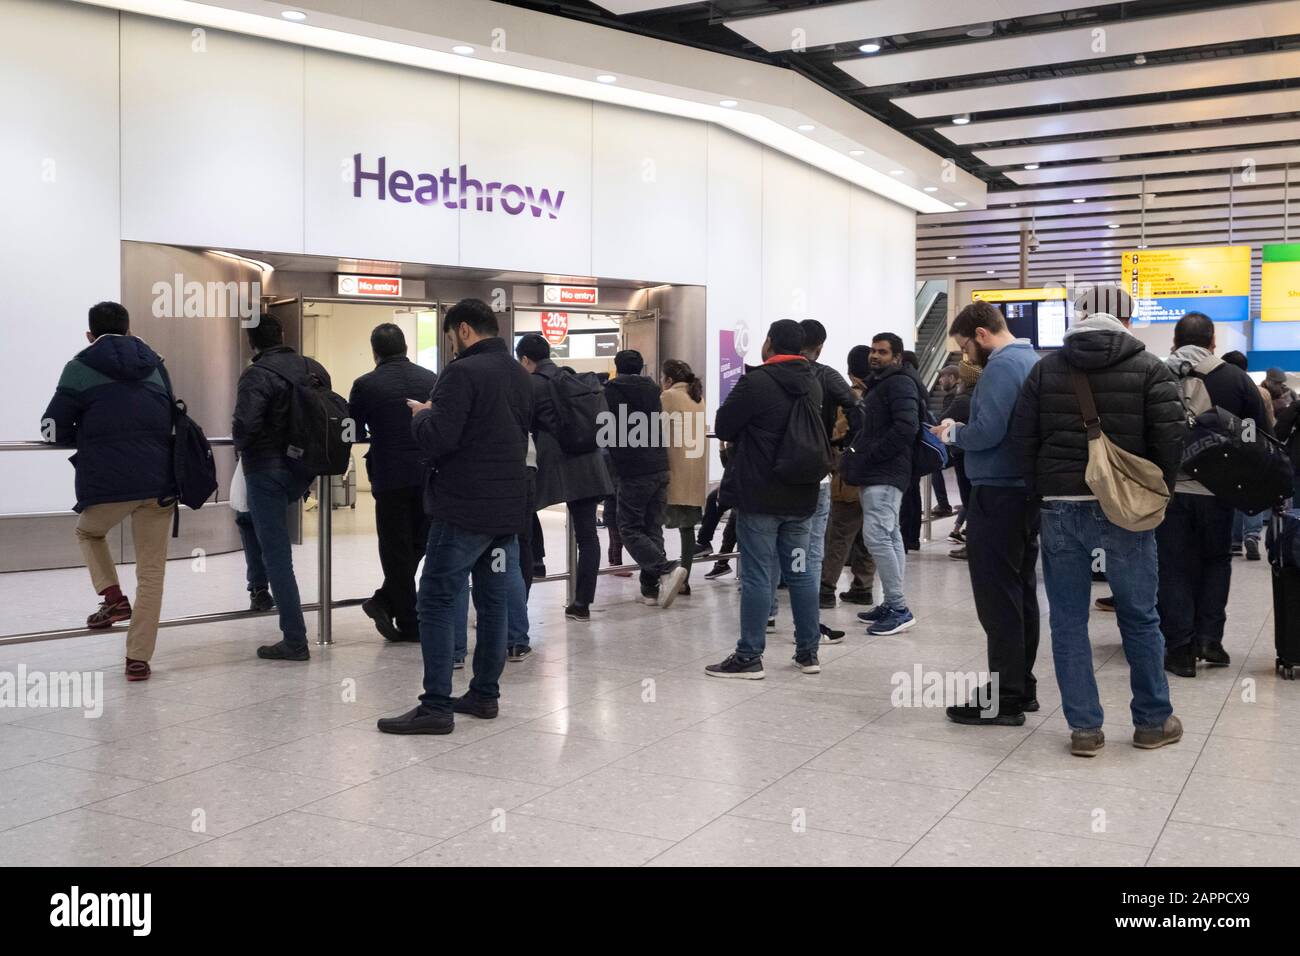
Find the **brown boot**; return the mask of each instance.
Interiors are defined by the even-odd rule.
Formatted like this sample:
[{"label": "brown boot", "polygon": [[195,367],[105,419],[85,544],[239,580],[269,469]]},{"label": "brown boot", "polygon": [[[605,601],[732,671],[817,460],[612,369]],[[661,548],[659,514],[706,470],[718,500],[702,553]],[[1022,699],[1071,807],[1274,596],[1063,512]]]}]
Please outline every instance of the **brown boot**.
[{"label": "brown boot", "polygon": [[149,679],[151,675],[151,669],[148,662],[126,658],[125,671],[125,675],[128,682],[144,681]]}]

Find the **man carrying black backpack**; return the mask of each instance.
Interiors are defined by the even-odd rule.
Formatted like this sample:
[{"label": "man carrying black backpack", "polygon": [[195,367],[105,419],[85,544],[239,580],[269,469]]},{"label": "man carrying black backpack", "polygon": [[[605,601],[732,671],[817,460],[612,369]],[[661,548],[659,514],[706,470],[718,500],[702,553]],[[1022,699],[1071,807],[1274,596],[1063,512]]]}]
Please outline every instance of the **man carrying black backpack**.
[{"label": "man carrying black backpack", "polygon": [[805,674],[819,673],[819,574],[814,573],[810,535],[821,482],[829,470],[829,441],[822,419],[822,387],[803,353],[806,333],[797,321],[782,320],[772,323],[762,349],[764,364],[742,375],[717,413],[714,429],[719,440],[737,443],[722,483],[721,497],[735,506],[740,553],[741,605],[740,637],[735,651],[720,663],[705,667],[706,675],[721,678],[764,679],[763,660],[771,599],[779,577],[787,583],[795,626],[795,665]]},{"label": "man carrying black backpack", "polygon": [[[1198,659],[1212,666],[1228,666],[1232,660],[1222,645],[1231,577],[1231,543],[1234,506],[1220,499],[1199,482],[1180,472],[1172,500],[1156,533],[1159,575],[1158,608],[1165,645],[1165,669],[1179,677],[1195,677]],[[1253,421],[1257,431],[1269,433],[1266,410],[1258,388],[1246,373],[1214,356],[1215,328],[1212,320],[1200,312],[1189,312],[1175,324],[1172,355],[1165,361],[1178,379],[1186,407],[1192,391],[1202,389],[1209,395],[1207,408],[1187,408],[1195,414],[1216,406],[1245,421]]]},{"label": "man carrying black backpack", "polygon": [[233,443],[242,463],[246,482],[250,522],[239,526],[246,551],[259,551],[279,614],[282,641],[257,648],[259,659],[306,661],[310,658],[298,587],[294,573],[287,517],[289,505],[304,499],[316,475],[293,456],[289,433],[294,382],[312,378],[328,389],[331,379],[323,366],[283,343],[283,327],[274,316],[262,313],[257,324],[246,330],[254,356],[239,378],[232,428]]},{"label": "man carrying black backpack", "polygon": [[[541,509],[560,502],[566,503],[578,547],[577,577],[573,602],[564,609],[567,619],[583,622],[590,621],[589,607],[594,599],[602,549],[596,528],[596,507],[614,488],[594,439],[598,413],[606,408],[599,385],[586,383],[555,365],[550,356],[550,346],[543,336],[530,332],[518,341],[515,352],[520,363],[530,374],[534,397],[532,429],[537,450],[537,470],[532,509]],[[572,423],[578,419],[591,426],[591,449],[584,452],[585,444],[571,444],[577,439]]]}]

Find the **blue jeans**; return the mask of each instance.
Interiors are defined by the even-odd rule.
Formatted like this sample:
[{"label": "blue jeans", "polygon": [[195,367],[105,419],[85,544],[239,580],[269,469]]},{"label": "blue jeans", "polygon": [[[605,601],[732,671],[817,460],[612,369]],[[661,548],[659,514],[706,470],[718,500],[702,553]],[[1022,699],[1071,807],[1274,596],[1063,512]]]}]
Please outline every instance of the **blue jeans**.
[{"label": "blue jeans", "polygon": [[1242,546],[1246,538],[1253,538],[1258,542],[1262,535],[1266,512],[1261,512],[1254,516],[1249,516],[1240,511],[1235,511],[1233,519],[1231,543],[1233,547]]},{"label": "blue jeans", "polygon": [[507,637],[507,594],[511,566],[518,568],[519,555],[516,535],[495,536],[465,529],[436,518],[431,524],[417,601],[424,672],[424,690],[420,697],[422,714],[451,713],[452,668],[456,642],[457,601],[472,576],[473,598],[477,612],[477,636],[470,693],[481,698],[499,698],[499,679],[505,664]]},{"label": "blue jeans", "polygon": [[240,536],[246,563],[246,581],[249,592],[269,587],[266,569],[263,561],[261,548],[251,514],[247,512],[236,512],[235,521]]},{"label": "blue jeans", "polygon": [[[527,591],[519,559],[517,548],[508,568],[509,579],[507,583],[507,647],[518,646],[529,646],[529,622],[527,604]],[[467,583],[457,597],[455,610],[456,624],[454,659],[461,662],[467,657],[468,633],[468,612],[471,590]]]},{"label": "blue jeans", "polygon": [[778,580],[783,577],[788,587],[795,626],[796,643],[799,650],[815,652],[820,642],[818,607],[819,576],[812,573],[810,566],[810,528],[813,518],[762,514],[737,511],[738,544],[743,558],[740,563],[741,595],[741,634],[736,653],[745,658],[761,656],[765,649],[766,624],[772,595]]},{"label": "blue jeans", "polygon": [[875,562],[883,590],[883,605],[902,611],[907,606],[904,594],[905,553],[899,518],[903,495],[900,489],[887,485],[874,485],[861,488],[860,495],[863,513],[863,542]]},{"label": "blue jeans", "polygon": [[[807,564],[809,571],[815,575],[816,580],[820,583],[825,550],[826,529],[830,511],[830,486],[828,482],[820,484],[816,509],[812,515],[809,533],[810,538],[807,555]],[[779,564],[774,562],[773,567],[773,586],[771,607],[769,617],[775,618],[778,610],[777,587],[780,579]]]},{"label": "blue jeans", "polygon": [[1156,607],[1158,579],[1157,552],[1154,531],[1129,532],[1109,522],[1096,501],[1047,501],[1041,503],[1041,539],[1044,582],[1050,609],[1053,658],[1065,716],[1072,731],[1101,729],[1104,717],[1098,693],[1088,632],[1092,574],[1097,557],[1104,558],[1106,576],[1114,597],[1123,650],[1130,668],[1131,712],[1135,728],[1160,728],[1172,713],[1167,678],[1163,667],[1165,648]]},{"label": "blue jeans", "polygon": [[279,612],[279,624],[285,643],[296,650],[307,646],[305,622],[301,608],[300,595],[293,568],[287,516],[289,506],[304,498],[312,482],[312,478],[299,475],[284,468],[270,468],[245,474],[251,525],[249,535],[241,525],[241,536],[244,540],[250,584],[253,580],[254,567],[262,568]]}]

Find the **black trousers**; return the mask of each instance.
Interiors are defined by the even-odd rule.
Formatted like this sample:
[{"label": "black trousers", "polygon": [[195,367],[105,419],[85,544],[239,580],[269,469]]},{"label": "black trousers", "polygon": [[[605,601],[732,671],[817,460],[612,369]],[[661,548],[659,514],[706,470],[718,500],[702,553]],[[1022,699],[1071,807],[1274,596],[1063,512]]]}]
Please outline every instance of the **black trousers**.
[{"label": "black trousers", "polygon": [[906,549],[911,550],[919,550],[919,539],[922,521],[922,513],[919,479],[912,481],[902,498],[899,520],[901,537]]},{"label": "black trousers", "polygon": [[936,505],[945,509],[951,507],[949,500],[946,483],[945,469],[938,469],[930,475],[933,495]]},{"label": "black trousers", "polygon": [[1226,607],[1231,581],[1231,541],[1233,509],[1212,496],[1176,493],[1167,508],[1164,521],[1156,530],[1159,567],[1158,607],[1161,628],[1167,649],[1178,649],[1193,643],[1221,643],[1226,622]]},{"label": "black trousers", "polygon": [[978,618],[987,635],[989,672],[998,676],[1000,698],[1018,710],[1023,700],[1036,698],[1036,681],[1033,672],[1040,637],[1040,615],[1037,597],[1037,573],[1039,521],[1038,503],[1027,496],[1024,488],[973,485],[966,508],[968,563]]},{"label": "black trousers", "polygon": [[618,528],[623,546],[640,568],[640,579],[643,591],[658,589],[659,578],[675,566],[665,555],[662,523],[666,505],[668,472],[618,479],[617,492]]},{"label": "black trousers", "polygon": [[418,634],[418,621],[416,611],[416,569],[425,552],[431,523],[424,511],[422,488],[415,486],[373,493],[380,562],[384,577],[383,585],[375,592],[374,600],[392,616],[397,627],[404,634],[414,636]]},{"label": "black trousers", "polygon": [[541,530],[540,522],[534,510],[535,490],[535,471],[529,470],[527,512],[531,519],[525,523],[525,529],[518,536],[519,561],[526,592],[530,592],[534,574],[534,561],[530,558],[534,553],[534,548],[540,546]]},{"label": "black trousers", "polygon": [[583,606],[589,606],[594,599],[601,556],[601,547],[596,525],[596,509],[601,497],[594,497],[566,503],[569,517],[573,524],[578,553],[574,603]]},{"label": "black trousers", "polygon": [[711,546],[717,526],[720,522],[723,511],[718,503],[718,492],[716,488],[707,495],[697,539],[700,544],[707,544]]}]

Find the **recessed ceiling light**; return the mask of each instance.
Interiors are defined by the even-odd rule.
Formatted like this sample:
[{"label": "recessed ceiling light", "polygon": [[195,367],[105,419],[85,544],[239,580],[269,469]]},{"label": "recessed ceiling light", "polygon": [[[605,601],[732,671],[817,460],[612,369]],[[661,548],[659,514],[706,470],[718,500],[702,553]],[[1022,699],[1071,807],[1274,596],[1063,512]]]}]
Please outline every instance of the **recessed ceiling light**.
[{"label": "recessed ceiling light", "polygon": [[281,15],[284,19],[296,22],[300,22],[306,19],[307,15],[301,11],[293,10],[286,10],[281,13]]},{"label": "recessed ceiling light", "polygon": [[938,191],[938,187],[932,186],[925,186],[922,190],[928,193],[933,193]]},{"label": "recessed ceiling light", "polygon": [[856,157],[864,155],[865,150],[859,149],[853,149],[848,151],[848,155]]},{"label": "recessed ceiling light", "polygon": [[1009,208],[1017,208],[1019,204],[1013,203],[1009,204]]},{"label": "recessed ceiling light", "polygon": [[738,105],[737,101],[732,99],[724,99],[719,102],[719,105],[728,108],[733,108]]},{"label": "recessed ceiling light", "polygon": [[1085,198],[1075,198],[1071,201],[1076,204],[1081,204],[1087,201]]},{"label": "recessed ceiling light", "polygon": [[965,201],[955,201],[953,205],[957,207],[965,207],[968,203]]},{"label": "recessed ceiling light", "polygon": [[988,275],[992,275],[996,274],[996,270],[986,270],[986,274]]},{"label": "recessed ceiling light", "polygon": [[796,127],[799,131],[804,132],[808,132],[813,131],[816,127],[812,124],[800,124]]},{"label": "recessed ceiling light", "polygon": [[1024,165],[1023,169],[1027,171],[1031,171],[1039,169],[1040,167],[1038,163],[1030,163]]},{"label": "recessed ceiling light", "polygon": [[950,255],[946,257],[948,261],[954,260],[958,257],[954,255]]},{"label": "recessed ceiling light", "polygon": [[860,53],[873,54],[879,52],[881,48],[881,44],[874,42],[867,42],[859,46]]},{"label": "recessed ceiling light", "polygon": [[990,36],[995,32],[991,26],[982,26],[969,29],[966,36],[973,38],[985,38]]},{"label": "recessed ceiling light", "polygon": [[958,116],[954,116],[952,120],[953,124],[958,125],[965,125],[969,123],[971,119],[969,114],[963,114]]},{"label": "recessed ceiling light", "polygon": [[601,74],[596,76],[596,80],[601,83],[610,84],[617,82],[617,76],[610,74]]},{"label": "recessed ceiling light", "polygon": [[1108,223],[1107,226],[1111,229],[1118,229],[1121,225],[1117,223]]},{"label": "recessed ceiling light", "polygon": [[466,45],[457,45],[452,47],[452,51],[458,55],[467,56],[473,55],[476,49],[472,46]]},{"label": "recessed ceiling light", "polygon": [[1138,54],[1133,61],[1134,65],[1140,66],[1143,65],[1147,62],[1146,58],[1144,54]]},{"label": "recessed ceiling light", "polygon": [[1105,162],[1109,163],[1118,161],[1119,157],[1117,156],[1105,156],[1101,158]]},{"label": "recessed ceiling light", "polygon": [[898,177],[905,175],[905,171],[901,169],[890,170],[890,175]]}]

